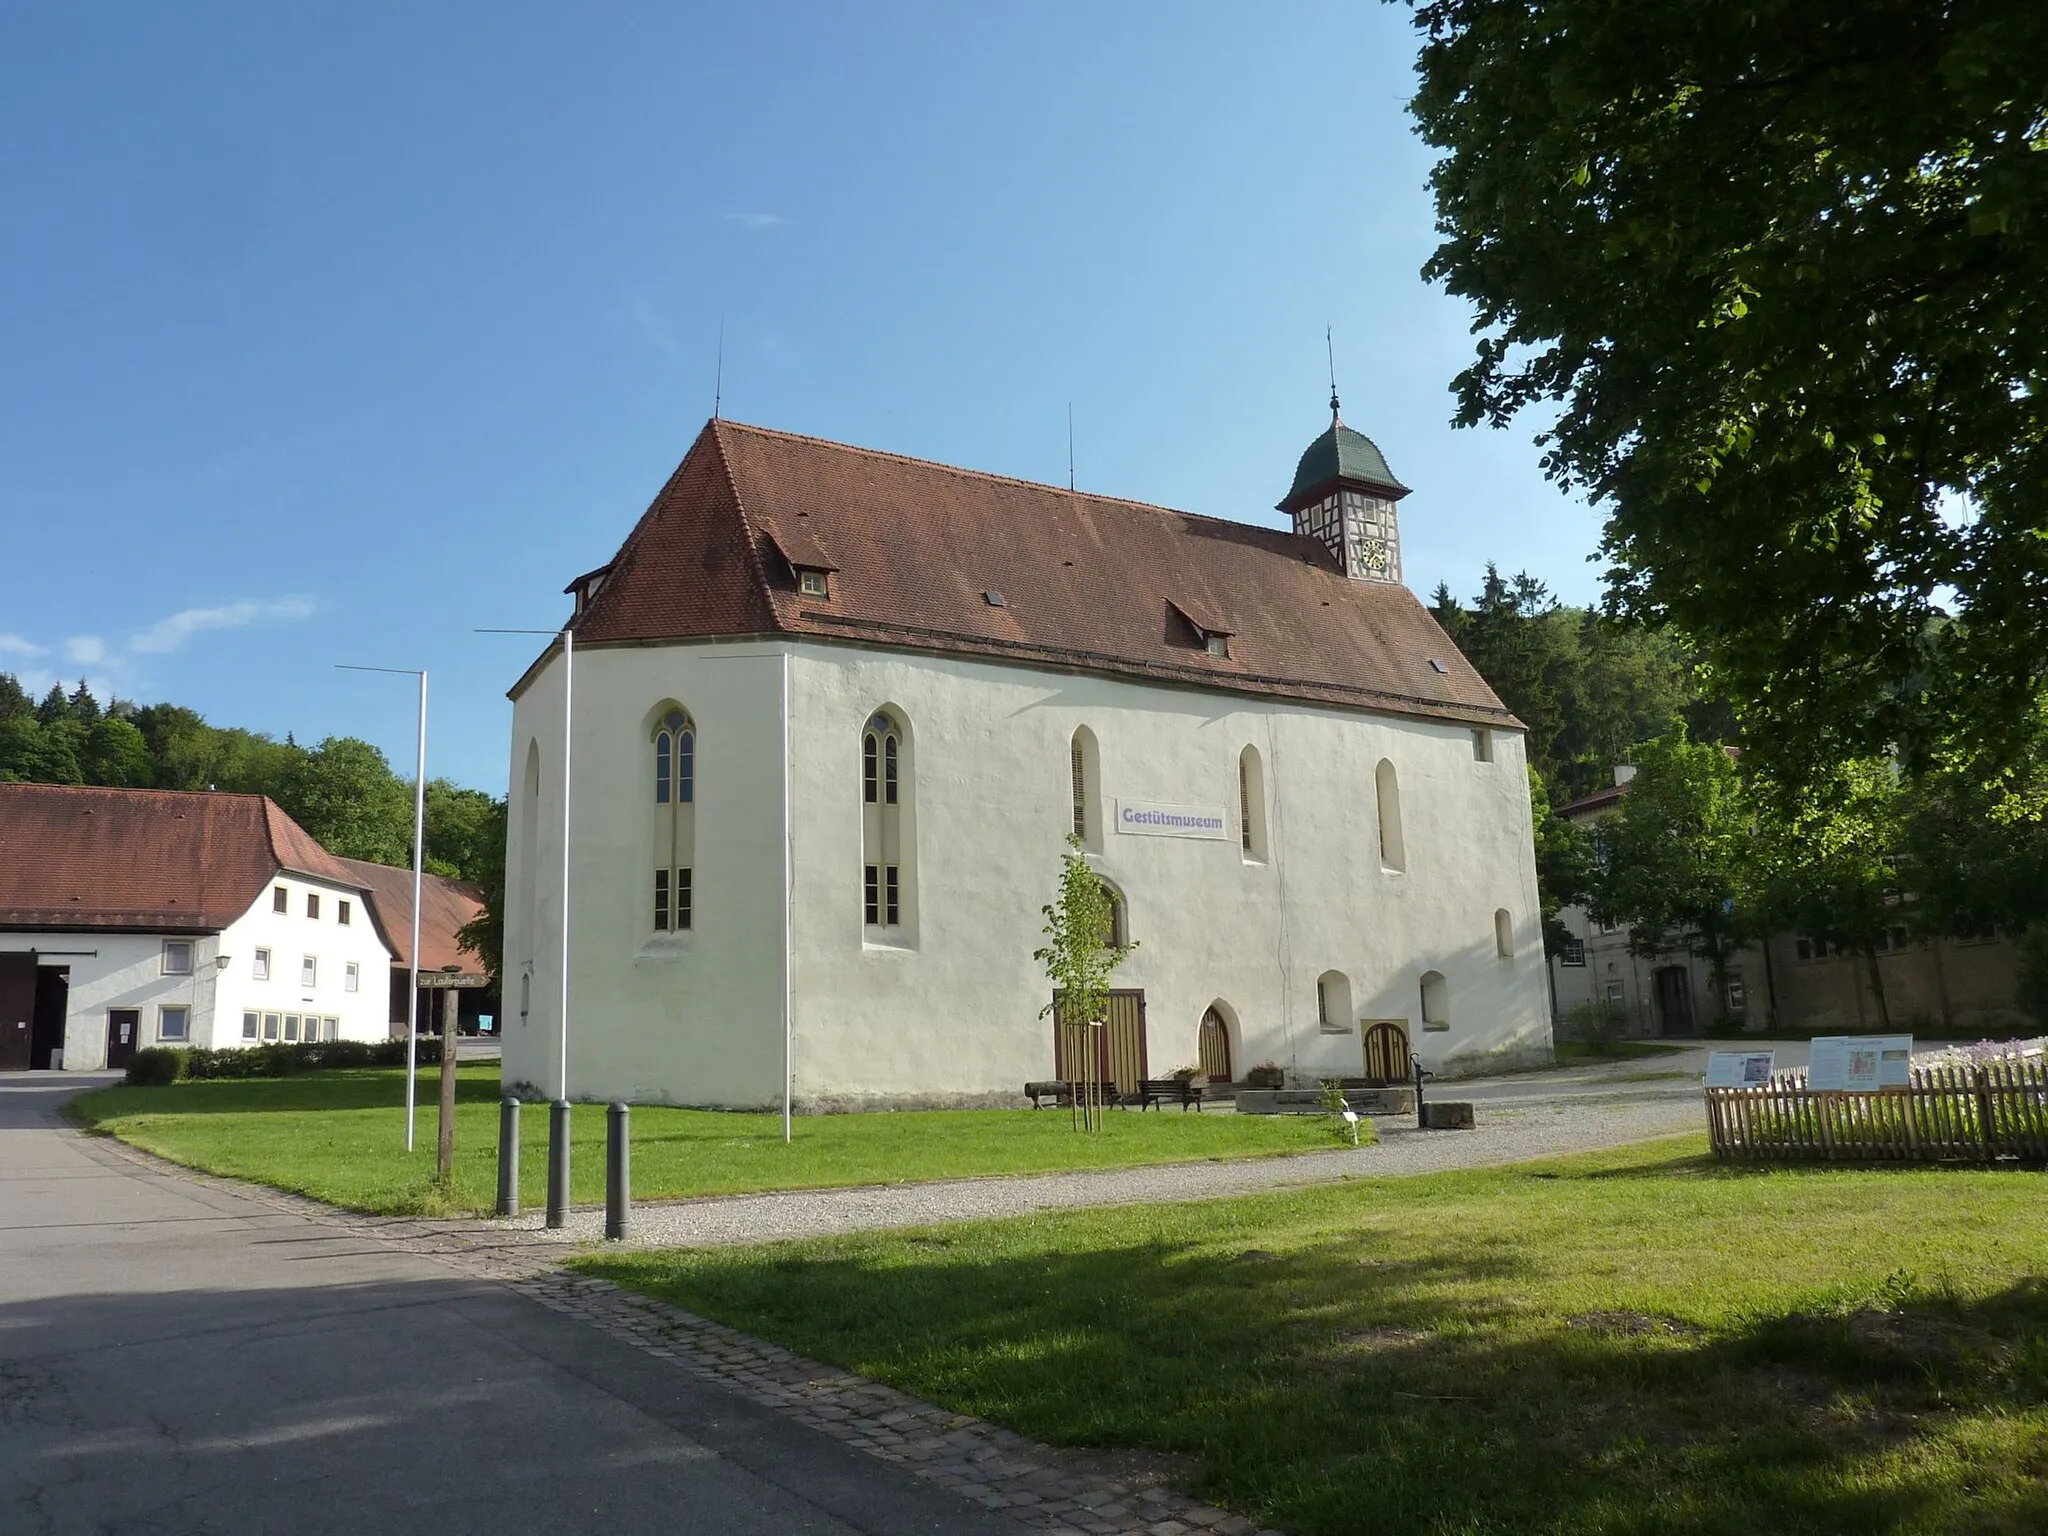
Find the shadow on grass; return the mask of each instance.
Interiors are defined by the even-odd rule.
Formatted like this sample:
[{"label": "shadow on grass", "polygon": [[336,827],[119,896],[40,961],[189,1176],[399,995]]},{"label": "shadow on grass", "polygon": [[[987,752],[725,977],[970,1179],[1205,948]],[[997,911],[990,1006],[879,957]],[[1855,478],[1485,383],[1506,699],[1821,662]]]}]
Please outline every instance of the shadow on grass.
[{"label": "shadow on grass", "polygon": [[1516,1244],[1479,1233],[1423,1249],[1364,1228],[1270,1254],[1218,1242],[1137,1241],[1107,1249],[1004,1255],[972,1228],[725,1253],[602,1257],[583,1267],[811,1354],[1057,1444],[1136,1448],[1196,1458],[1195,1492],[1295,1530],[1324,1533],[1659,1532],[1663,1533],[2037,1531],[2048,1527],[2048,1287],[2031,1280],[1976,1301],[1918,1291],[1905,1279],[1827,1313],[1766,1315],[1711,1333],[1677,1318],[1629,1311],[1544,1314],[1523,1299],[1535,1285]]},{"label": "shadow on grass", "polygon": [[[308,1072],[290,1077],[193,1081],[164,1086],[140,1087],[118,1084],[78,1095],[63,1106],[63,1115],[73,1123],[93,1128],[109,1120],[141,1115],[197,1115],[403,1108],[405,1078],[402,1069],[366,1068]],[[475,1065],[458,1069],[455,1093],[459,1104],[496,1103],[501,1094],[495,1066]],[[418,1068],[417,1094],[421,1103],[438,1102],[439,1062]]]}]

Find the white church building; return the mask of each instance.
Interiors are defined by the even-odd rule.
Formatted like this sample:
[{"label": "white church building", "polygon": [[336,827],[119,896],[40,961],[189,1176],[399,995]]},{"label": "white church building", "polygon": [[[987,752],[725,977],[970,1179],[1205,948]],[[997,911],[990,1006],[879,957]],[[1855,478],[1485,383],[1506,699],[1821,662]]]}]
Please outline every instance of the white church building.
[{"label": "white church building", "polygon": [[[505,948],[505,1081],[560,1093],[563,888],[569,909],[568,1095],[728,1107],[794,1101],[811,1109],[1020,1102],[1023,1084],[1056,1074],[1049,985],[1034,955],[1070,834],[1116,896],[1118,940],[1137,945],[1114,977],[1110,1049],[1116,1074],[1161,1078],[1185,1064],[1231,1079],[1270,1061],[1298,1080],[1362,1074],[1365,1031],[1398,1020],[1427,1066],[1454,1071],[1548,1059],[1551,1040],[1521,728],[1401,581],[1397,482],[1376,446],[1332,417],[1282,500],[1291,531],[1204,517],[714,419],[606,566],[574,580],[570,654],[554,641],[515,684]],[[564,871],[565,683],[573,757]]]}]

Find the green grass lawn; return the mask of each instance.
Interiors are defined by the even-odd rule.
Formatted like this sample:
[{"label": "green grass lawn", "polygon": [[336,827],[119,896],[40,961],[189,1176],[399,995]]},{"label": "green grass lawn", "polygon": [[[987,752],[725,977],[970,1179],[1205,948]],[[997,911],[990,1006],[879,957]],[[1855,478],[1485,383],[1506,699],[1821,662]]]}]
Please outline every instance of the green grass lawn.
[{"label": "green grass lawn", "polygon": [[1482,1533],[2040,1533],[2048,1524],[2048,1187],[2031,1172],[1723,1171],[1689,1138],[1549,1164],[1335,1186],[1227,1202],[1102,1210],[732,1250],[604,1255],[580,1266],[941,1403],[1055,1443],[1134,1448],[1190,1458],[1189,1490],[1298,1532],[1478,1536]]},{"label": "green grass lawn", "polygon": [[[1325,1121],[1316,1118],[1109,1110],[1099,1133],[1077,1134],[1065,1112],[992,1110],[797,1117],[794,1144],[783,1144],[779,1115],[636,1108],[632,1114],[634,1194],[646,1199],[1232,1158],[1325,1149],[1336,1145]],[[403,1071],[382,1069],[318,1072],[287,1079],[192,1082],[154,1088],[118,1086],[82,1095],[65,1108],[70,1119],[196,1169],[245,1178],[350,1208],[377,1213],[426,1214],[488,1209],[495,1200],[499,1087],[496,1066],[478,1064],[459,1070],[454,1191],[445,1196],[433,1185],[439,1070],[421,1072],[415,1152],[404,1153]],[[579,1203],[604,1199],[604,1108],[579,1104],[574,1111],[573,1195]],[[522,1114],[521,1200],[544,1202],[547,1110],[530,1104]]]}]

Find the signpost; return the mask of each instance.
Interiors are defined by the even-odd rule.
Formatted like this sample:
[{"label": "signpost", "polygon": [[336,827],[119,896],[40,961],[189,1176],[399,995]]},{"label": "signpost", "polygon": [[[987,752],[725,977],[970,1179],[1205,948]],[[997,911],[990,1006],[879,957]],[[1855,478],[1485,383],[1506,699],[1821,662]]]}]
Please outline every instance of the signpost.
[{"label": "signpost", "polygon": [[1811,1043],[1807,1082],[1809,1091],[1869,1091],[1911,1085],[1912,1035],[1817,1037]]},{"label": "signpost", "polygon": [[1774,1068],[1775,1051],[1770,1050],[1757,1051],[1714,1051],[1710,1053],[1705,1078],[1706,1088],[1762,1087],[1770,1082]]}]

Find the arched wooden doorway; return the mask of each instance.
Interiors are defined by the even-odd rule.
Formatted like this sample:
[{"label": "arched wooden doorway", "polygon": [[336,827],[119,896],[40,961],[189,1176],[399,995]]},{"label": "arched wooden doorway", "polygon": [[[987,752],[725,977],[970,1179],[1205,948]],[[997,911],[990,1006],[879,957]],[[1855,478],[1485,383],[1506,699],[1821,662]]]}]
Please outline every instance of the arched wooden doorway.
[{"label": "arched wooden doorway", "polygon": [[1364,1076],[1367,1082],[1380,1086],[1396,1086],[1411,1080],[1411,1047],[1409,1035],[1404,1023],[1393,1020],[1370,1022],[1363,1036]]},{"label": "arched wooden doorway", "polygon": [[1226,1019],[1215,1006],[1210,1006],[1202,1017],[1199,1028],[1198,1061],[1202,1073],[1213,1082],[1229,1082],[1234,1080]]}]

